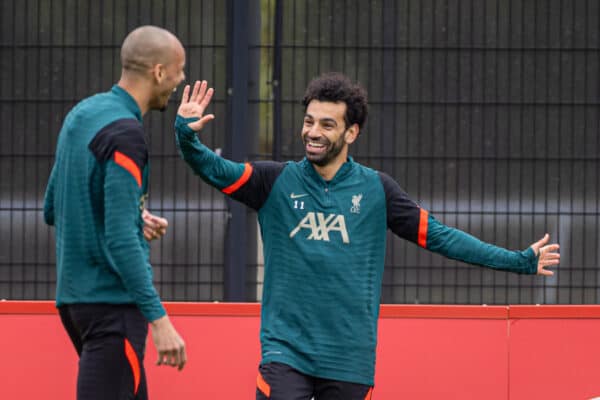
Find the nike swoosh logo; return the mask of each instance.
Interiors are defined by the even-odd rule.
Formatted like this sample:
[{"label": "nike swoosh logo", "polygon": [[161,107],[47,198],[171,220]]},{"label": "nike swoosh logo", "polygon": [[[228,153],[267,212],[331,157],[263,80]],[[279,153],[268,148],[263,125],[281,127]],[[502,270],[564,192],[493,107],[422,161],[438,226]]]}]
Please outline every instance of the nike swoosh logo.
[{"label": "nike swoosh logo", "polygon": [[291,193],[290,196],[291,199],[296,199],[301,198],[309,195],[307,194],[297,194]]}]

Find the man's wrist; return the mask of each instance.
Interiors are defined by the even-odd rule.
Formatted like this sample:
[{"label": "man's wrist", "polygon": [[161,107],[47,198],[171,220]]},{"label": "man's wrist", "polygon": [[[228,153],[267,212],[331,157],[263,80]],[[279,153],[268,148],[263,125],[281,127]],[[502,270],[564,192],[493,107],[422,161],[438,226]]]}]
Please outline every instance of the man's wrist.
[{"label": "man's wrist", "polygon": [[191,117],[187,118],[182,116],[178,114],[176,117],[175,122],[175,129],[180,133],[182,133],[188,135],[194,135],[197,133],[189,127],[188,124],[199,120],[199,118],[197,117]]},{"label": "man's wrist", "polygon": [[169,320],[167,314],[164,314],[164,315],[150,322],[151,326],[154,327],[158,327],[163,324],[167,322]]}]

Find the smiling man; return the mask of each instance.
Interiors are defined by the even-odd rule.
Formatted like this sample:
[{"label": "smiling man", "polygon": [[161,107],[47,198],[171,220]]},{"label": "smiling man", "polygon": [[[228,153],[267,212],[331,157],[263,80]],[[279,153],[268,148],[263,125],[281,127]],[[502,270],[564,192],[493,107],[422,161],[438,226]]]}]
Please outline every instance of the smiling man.
[{"label": "smiling man", "polygon": [[45,222],[56,227],[57,280],[56,302],[63,325],[80,357],[77,384],[77,399],[147,399],[147,390],[143,360],[149,322],[158,356],[158,363],[183,368],[186,362],[185,344],[170,322],[152,282],[152,270],[149,261],[149,247],[144,237],[149,240],[165,234],[167,221],[149,214],[144,208],[148,182],[148,152],[142,124],[142,116],[151,109],[164,110],[172,93],[184,78],[185,52],[179,40],[171,33],[159,27],[142,26],[128,34],[121,47],[122,72],[119,82],[108,92],[97,94],[81,101],[67,115],[59,135],[55,161],[46,190],[44,208]]},{"label": "smiling man", "polygon": [[461,231],[445,226],[411,200],[390,176],[357,163],[348,154],[349,147],[358,137],[367,116],[366,90],[340,73],[324,74],[309,83],[303,101],[305,112],[301,134],[305,149],[305,158],[298,162],[263,161],[241,164],[218,157],[200,142],[196,134],[214,115],[203,115],[214,92],[205,83],[196,82],[190,96],[190,87],[185,87],[176,122],[176,136],[183,158],[206,182],[257,211],[263,239],[265,264],[260,333],[262,356],[257,382],[256,399],[337,400],[370,399],[373,391],[379,303],[383,273],[387,230],[424,248],[464,262],[518,273],[552,275],[545,267],[558,264],[560,257],[557,244],[547,245],[549,235],[522,251],[511,251],[485,243]]}]

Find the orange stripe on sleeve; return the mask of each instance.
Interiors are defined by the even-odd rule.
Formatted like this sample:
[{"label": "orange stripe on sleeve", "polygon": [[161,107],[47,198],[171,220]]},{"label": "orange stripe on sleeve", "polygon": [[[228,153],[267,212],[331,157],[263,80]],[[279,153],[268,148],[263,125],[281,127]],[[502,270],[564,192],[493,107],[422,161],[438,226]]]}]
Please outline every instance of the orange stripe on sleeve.
[{"label": "orange stripe on sleeve", "polygon": [[372,399],[372,395],[373,387],[371,387],[368,392],[364,399],[365,400],[370,400]]},{"label": "orange stripe on sleeve", "polygon": [[135,179],[140,188],[142,183],[141,178],[141,172],[139,168],[135,162],[130,158],[126,155],[118,151],[114,151],[114,162],[122,167],[128,171]]},{"label": "orange stripe on sleeve", "polygon": [[424,210],[425,209],[420,209],[419,225],[418,236],[418,245],[424,248],[426,248],[426,244],[428,227],[428,211]]},{"label": "orange stripe on sleeve", "polygon": [[257,387],[267,398],[270,397],[270,393],[271,389],[269,384],[265,381],[261,373],[259,372],[257,376]]},{"label": "orange stripe on sleeve", "polygon": [[222,190],[223,193],[227,194],[231,194],[235,192],[236,191],[247,182],[251,175],[253,170],[252,166],[248,163],[247,164],[246,162],[244,171],[240,178],[235,182],[231,185],[223,189]]},{"label": "orange stripe on sleeve", "polygon": [[137,392],[139,387],[140,379],[141,372],[140,371],[139,361],[137,355],[130,342],[126,337],[124,341],[125,343],[125,354],[128,361],[131,367],[133,373],[134,381],[134,396]]}]

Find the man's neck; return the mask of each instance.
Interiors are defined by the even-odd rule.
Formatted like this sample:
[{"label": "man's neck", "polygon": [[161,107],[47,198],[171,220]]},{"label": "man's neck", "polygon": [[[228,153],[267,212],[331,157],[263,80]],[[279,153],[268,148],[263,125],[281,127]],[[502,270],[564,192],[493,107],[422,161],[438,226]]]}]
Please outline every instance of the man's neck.
[{"label": "man's neck", "polygon": [[121,78],[117,84],[120,87],[124,90],[135,100],[137,104],[140,109],[142,116],[147,112],[149,108],[147,96],[143,89],[144,85],[142,82],[138,82],[121,76]]},{"label": "man's neck", "polygon": [[322,166],[317,165],[313,163],[313,165],[318,174],[326,181],[331,181],[335,176],[339,170],[346,161],[348,156],[343,157],[339,157],[326,165]]}]

